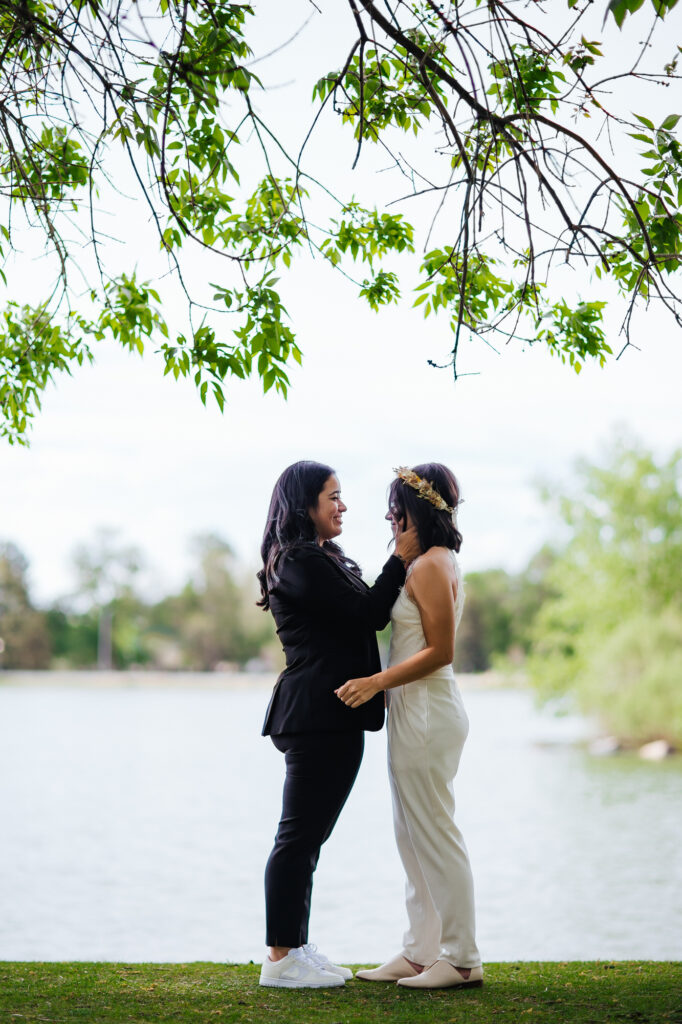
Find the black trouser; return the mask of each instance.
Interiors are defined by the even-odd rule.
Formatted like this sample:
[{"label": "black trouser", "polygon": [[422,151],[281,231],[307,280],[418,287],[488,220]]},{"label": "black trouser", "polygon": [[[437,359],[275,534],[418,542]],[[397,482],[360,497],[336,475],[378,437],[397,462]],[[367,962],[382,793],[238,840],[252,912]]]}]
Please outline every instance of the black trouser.
[{"label": "black trouser", "polygon": [[285,754],[286,772],[283,793],[282,813],[273,849],[265,870],[266,922],[266,946],[298,947],[307,943],[313,876],[318,860],[321,846],[330,836],[358,773],[364,749],[364,732],[357,731],[344,733],[286,734],[271,737],[274,745]]}]

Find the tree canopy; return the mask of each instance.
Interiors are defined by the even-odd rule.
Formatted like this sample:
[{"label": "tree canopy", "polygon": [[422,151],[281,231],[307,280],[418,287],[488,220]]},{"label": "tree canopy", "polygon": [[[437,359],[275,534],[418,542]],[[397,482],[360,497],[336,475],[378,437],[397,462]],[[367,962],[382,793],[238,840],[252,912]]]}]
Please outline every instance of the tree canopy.
[{"label": "tree canopy", "polygon": [[644,448],[618,443],[601,465],[584,462],[579,465],[579,481],[573,493],[556,495],[560,513],[570,532],[570,541],[550,568],[546,580],[555,593],[540,609],[533,630],[533,652],[530,659],[530,676],[542,698],[570,695],[582,710],[596,715],[617,737],[639,741],[662,737],[678,745],[682,737],[682,652],[679,645],[682,632],[682,450],[675,451],[668,459],[660,460]]},{"label": "tree canopy", "polygon": [[[677,0],[565,0],[529,5],[517,1],[337,0],[353,31],[325,75],[310,83],[311,107],[301,112],[300,140],[293,148],[267,116],[268,85],[251,41],[258,19],[268,15],[256,5],[215,0],[0,0],[0,273],[4,287],[0,318],[0,434],[23,443],[45,387],[57,374],[93,358],[97,341],[110,336],[132,351],[151,345],[161,353],[166,373],[193,377],[203,402],[211,395],[223,408],[226,379],[260,375],[264,389],[288,390],[288,367],[302,356],[277,282],[296,256],[314,254],[356,282],[359,296],[375,311],[416,287],[412,303],[447,318],[453,330],[451,348],[435,361],[457,374],[457,352],[463,334],[497,345],[519,338],[544,344],[578,371],[588,358],[604,363],[616,350],[604,327],[605,291],[620,296],[623,329],[617,348],[628,345],[636,306],[661,303],[680,326],[679,268],[682,260],[682,154],[676,109],[664,87],[679,81],[680,45],[662,42],[667,57],[651,66],[651,41]],[[355,168],[372,146],[387,156],[395,184],[381,207],[354,196],[353,178],[339,195],[309,159],[310,139],[323,128],[332,132],[335,161]],[[145,276],[137,273],[139,231],[115,223],[121,167],[126,166],[125,193],[139,204],[138,221],[156,232],[157,254]],[[47,281],[42,294],[20,299],[27,272],[16,254],[31,247]],[[630,110],[628,84],[658,90],[657,119]],[[622,39],[607,52],[595,35],[595,10],[621,27]],[[184,295],[187,321],[179,326],[165,315],[163,295],[170,287]],[[410,220],[410,203],[426,197],[434,202],[429,230],[421,231]],[[565,268],[585,268],[593,281],[591,294],[577,294]],[[192,268],[200,256],[214,269],[208,289],[197,283]],[[281,46],[290,48],[306,34],[294,23]],[[395,271],[411,255],[414,274]],[[312,17],[326,17],[311,0]],[[307,73],[299,54],[295,73]]]}]

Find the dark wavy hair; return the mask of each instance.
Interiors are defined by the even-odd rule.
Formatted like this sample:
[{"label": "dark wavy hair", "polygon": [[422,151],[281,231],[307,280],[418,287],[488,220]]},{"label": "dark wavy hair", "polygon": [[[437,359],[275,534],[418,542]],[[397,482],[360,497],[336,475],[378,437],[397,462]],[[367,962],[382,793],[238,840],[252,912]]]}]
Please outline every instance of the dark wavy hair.
[{"label": "dark wavy hair", "polygon": [[[427,500],[419,496],[417,491],[397,477],[391,485],[389,493],[389,510],[397,521],[405,520],[408,513],[416,527],[421,548],[423,552],[434,546],[442,546],[459,552],[463,539],[453,520],[452,514],[444,510],[438,510]],[[459,485],[455,476],[446,466],[436,463],[413,465],[412,470],[423,479],[427,480],[450,507],[456,510],[461,501]]]},{"label": "dark wavy hair", "polygon": [[[269,593],[278,581],[278,566],[283,555],[295,547],[305,544],[318,542],[316,530],[308,510],[317,507],[320,495],[328,479],[335,471],[329,466],[312,461],[299,461],[285,469],[275,484],[271,500],[261,548],[263,567],[257,574],[261,590],[261,599],[256,603],[265,610],[270,609]],[[360,568],[354,561],[346,556],[340,546],[332,541],[326,541],[321,545],[325,553],[339,562],[354,576],[361,577]]]}]

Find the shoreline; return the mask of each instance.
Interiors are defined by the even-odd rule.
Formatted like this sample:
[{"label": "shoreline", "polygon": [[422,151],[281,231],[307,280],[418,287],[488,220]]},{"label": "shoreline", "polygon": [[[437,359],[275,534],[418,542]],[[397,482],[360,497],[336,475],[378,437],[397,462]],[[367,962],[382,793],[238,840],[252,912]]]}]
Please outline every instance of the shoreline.
[{"label": "shoreline", "polygon": [[[133,689],[192,689],[197,690],[272,689],[278,676],[277,672],[251,672],[229,671],[204,672],[147,670],[103,671],[89,669],[75,670],[0,670],[0,689],[13,687],[22,688]],[[480,673],[462,673],[455,676],[461,690],[486,689],[526,689],[526,684],[522,672],[508,676],[493,670]]]}]

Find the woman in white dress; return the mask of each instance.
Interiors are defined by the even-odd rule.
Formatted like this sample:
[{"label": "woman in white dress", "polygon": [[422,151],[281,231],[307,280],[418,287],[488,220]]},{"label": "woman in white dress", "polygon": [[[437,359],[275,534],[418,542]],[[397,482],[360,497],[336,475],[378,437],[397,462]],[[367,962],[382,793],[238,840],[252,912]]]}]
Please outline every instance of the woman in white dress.
[{"label": "woman in white dress", "polygon": [[453,781],[468,731],[468,720],[452,669],[456,630],[462,611],[464,596],[457,556],[462,540],[455,521],[460,491],[455,476],[442,464],[429,464],[399,469],[390,490],[388,518],[396,531],[399,524],[417,527],[422,553],[411,565],[404,586],[391,611],[392,633],[388,668],[372,676],[349,680],[335,692],[346,705],[357,708],[385,689],[388,708],[388,757],[396,842],[406,874],[406,908],[409,922],[402,951],[379,968],[358,972],[356,977],[370,981],[393,981],[404,987],[428,989],[482,985],[483,972],[475,938],[473,879],[464,839],[454,822]]}]

